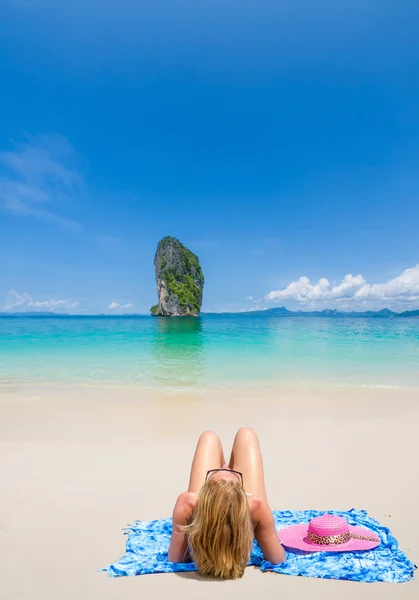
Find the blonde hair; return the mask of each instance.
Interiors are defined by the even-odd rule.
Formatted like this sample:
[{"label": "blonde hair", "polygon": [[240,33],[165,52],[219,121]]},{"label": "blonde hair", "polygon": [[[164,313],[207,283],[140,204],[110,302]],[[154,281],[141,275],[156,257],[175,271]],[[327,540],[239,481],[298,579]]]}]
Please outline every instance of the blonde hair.
[{"label": "blonde hair", "polygon": [[191,523],[184,528],[188,536],[192,557],[203,575],[226,579],[233,579],[242,577],[249,558],[254,537],[254,533],[247,498],[239,482],[222,479],[216,480],[209,479],[200,491],[193,515]]}]

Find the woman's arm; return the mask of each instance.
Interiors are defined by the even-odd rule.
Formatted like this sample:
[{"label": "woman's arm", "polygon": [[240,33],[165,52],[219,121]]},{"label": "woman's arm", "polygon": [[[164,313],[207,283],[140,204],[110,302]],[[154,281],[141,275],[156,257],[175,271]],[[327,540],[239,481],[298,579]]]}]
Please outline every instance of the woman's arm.
[{"label": "woman's arm", "polygon": [[275,525],[273,515],[266,500],[261,498],[255,511],[256,522],[257,522],[255,529],[255,537],[263,553],[265,559],[272,564],[278,564],[284,562],[286,558],[285,552],[279,540]]},{"label": "woman's arm", "polygon": [[168,561],[177,563],[189,561],[188,551],[187,534],[180,528],[188,524],[188,520],[192,514],[194,503],[192,499],[193,494],[184,491],[178,498],[174,508],[172,519],[172,532],[168,555]]}]

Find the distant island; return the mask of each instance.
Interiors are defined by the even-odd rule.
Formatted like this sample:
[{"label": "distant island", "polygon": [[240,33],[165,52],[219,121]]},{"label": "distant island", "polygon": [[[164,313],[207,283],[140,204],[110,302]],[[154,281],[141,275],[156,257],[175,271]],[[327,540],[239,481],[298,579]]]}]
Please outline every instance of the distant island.
[{"label": "distant island", "polygon": [[[326,309],[322,311],[291,311],[283,307],[269,308],[271,309],[236,312],[206,313],[200,313],[204,316],[237,316],[245,318],[253,316],[286,318],[299,317],[347,318],[388,318],[411,317],[419,317],[419,310],[405,311],[398,313],[386,308],[378,311],[353,311],[347,312],[334,309]],[[148,315],[138,313],[114,315],[101,314],[83,315],[77,315],[65,313],[44,312],[27,311],[29,312],[0,312],[0,318],[20,317],[77,318],[130,318],[143,317]]]},{"label": "distant island", "polygon": [[284,307],[276,307],[267,309],[237,312],[231,313],[227,312],[221,313],[205,313],[203,314],[224,315],[239,315],[244,317],[249,316],[282,317],[314,317],[337,318],[382,318],[405,317],[419,317],[419,310],[406,311],[399,313],[394,312],[389,309],[385,308],[378,311],[350,311],[352,312],[339,311],[336,309],[327,309],[320,311],[293,311],[289,310]]}]

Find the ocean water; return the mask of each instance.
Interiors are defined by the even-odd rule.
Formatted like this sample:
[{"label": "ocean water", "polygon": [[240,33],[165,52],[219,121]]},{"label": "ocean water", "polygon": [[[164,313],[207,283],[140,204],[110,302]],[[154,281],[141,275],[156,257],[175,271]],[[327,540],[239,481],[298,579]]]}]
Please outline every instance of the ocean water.
[{"label": "ocean water", "polygon": [[108,317],[68,317],[56,318],[28,317],[0,318],[0,381],[32,381],[135,386],[153,388],[235,387],[241,385],[255,385],[274,386],[280,384],[391,387],[419,387],[419,318],[377,319],[337,319],[298,317],[285,318],[258,316],[206,316],[196,318]]}]

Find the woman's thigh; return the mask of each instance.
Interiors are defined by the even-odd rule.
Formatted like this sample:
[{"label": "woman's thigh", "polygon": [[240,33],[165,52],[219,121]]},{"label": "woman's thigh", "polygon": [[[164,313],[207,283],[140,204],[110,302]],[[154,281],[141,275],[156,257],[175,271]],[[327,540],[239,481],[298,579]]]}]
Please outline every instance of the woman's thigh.
[{"label": "woman's thigh", "polygon": [[243,484],[246,492],[266,498],[262,456],[258,438],[255,432],[251,428],[245,427],[238,430],[234,442],[229,464],[230,468],[239,471],[243,474]]},{"label": "woman's thigh", "polygon": [[198,442],[192,464],[191,469],[188,491],[198,493],[204,484],[207,472],[212,469],[216,469],[222,467],[225,462],[223,450],[219,437],[213,431],[206,431],[201,434]]}]

